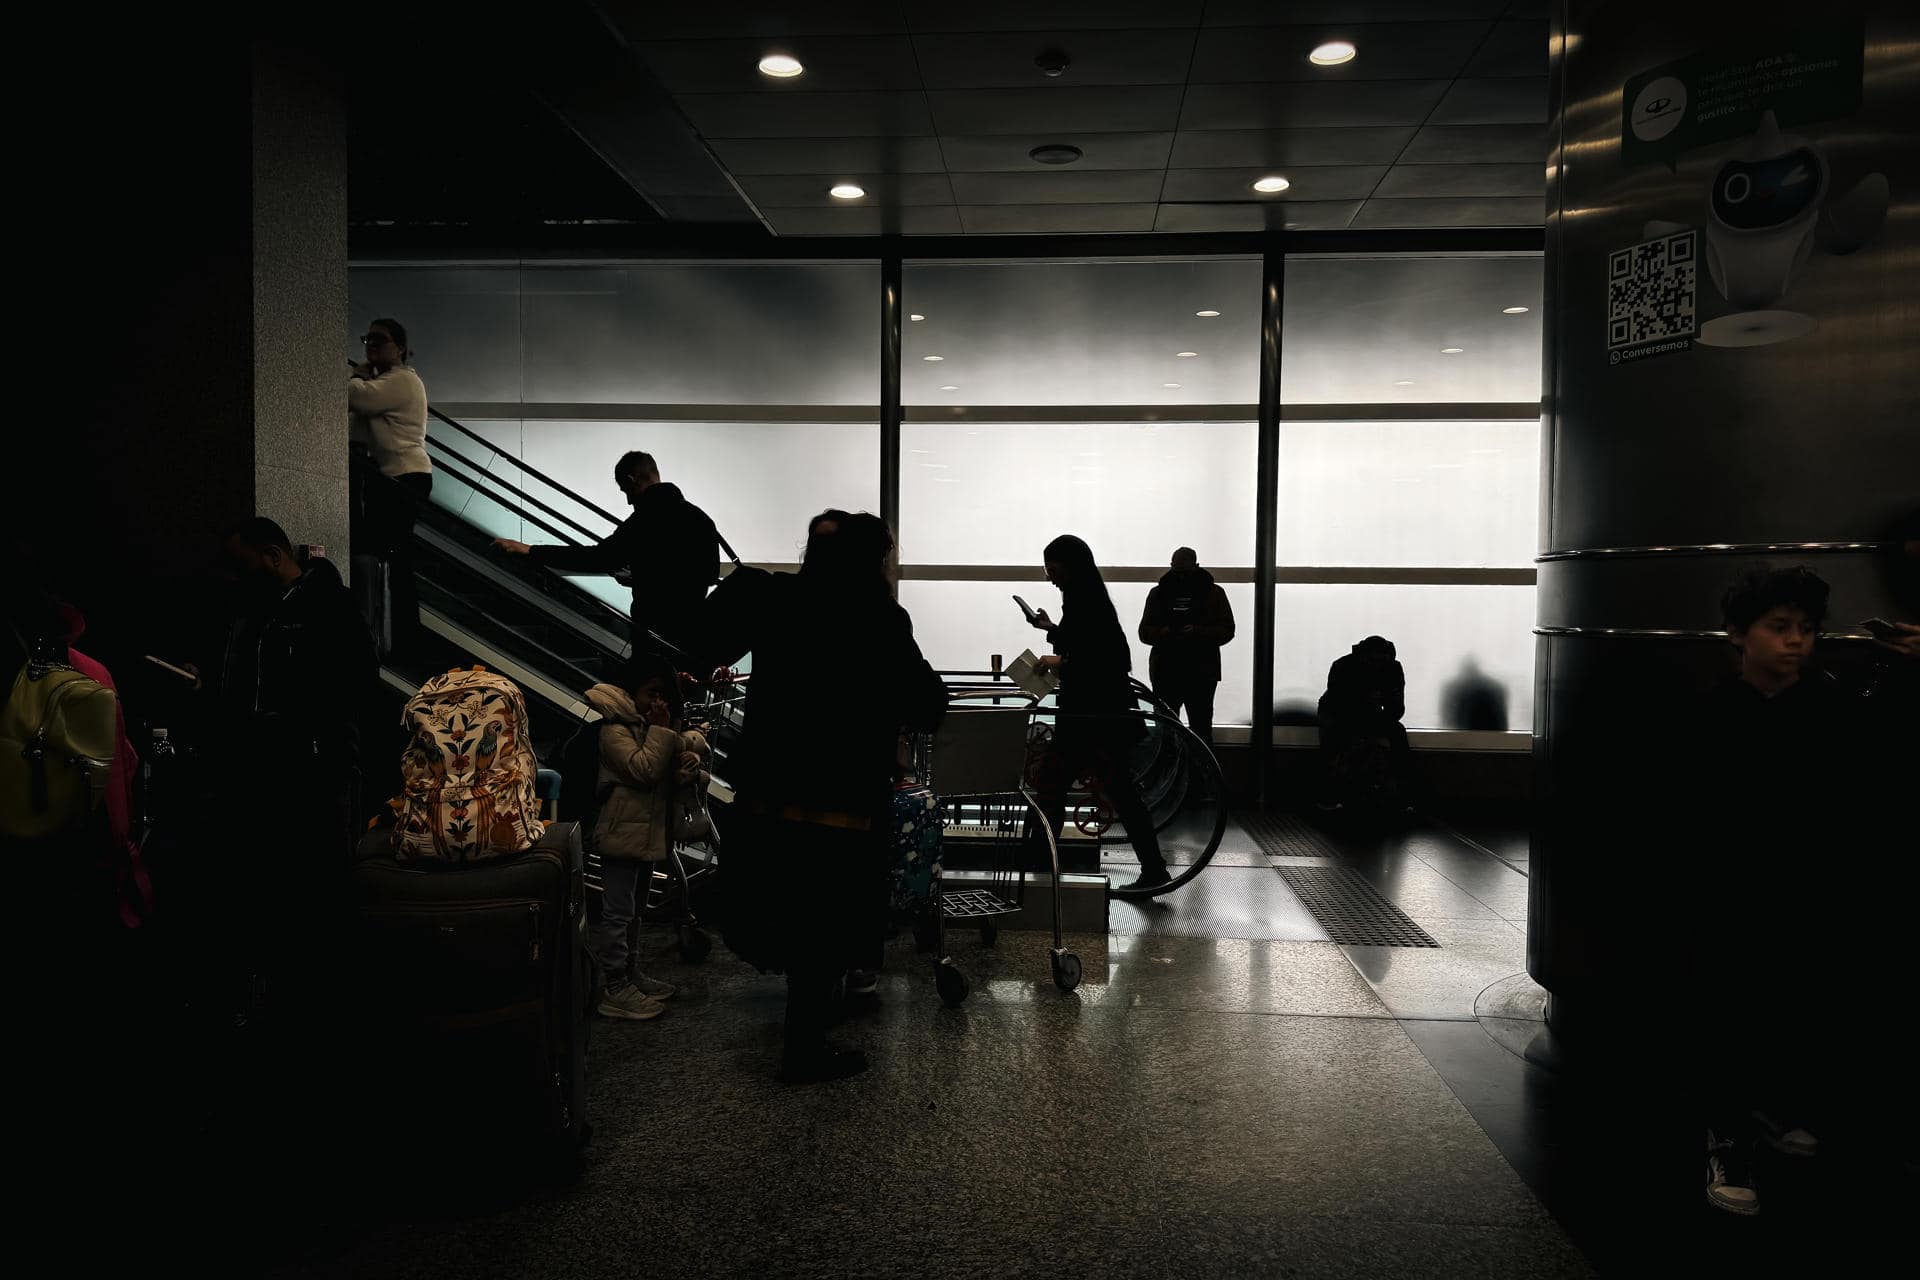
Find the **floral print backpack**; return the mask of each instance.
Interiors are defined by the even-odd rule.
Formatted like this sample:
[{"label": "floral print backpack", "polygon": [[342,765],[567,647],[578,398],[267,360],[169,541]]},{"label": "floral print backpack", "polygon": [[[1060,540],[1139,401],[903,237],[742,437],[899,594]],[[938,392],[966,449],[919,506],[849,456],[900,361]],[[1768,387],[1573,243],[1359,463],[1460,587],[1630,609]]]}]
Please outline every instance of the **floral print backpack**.
[{"label": "floral print backpack", "polygon": [[512,681],[479,667],[452,670],[428,680],[406,704],[401,725],[412,735],[401,759],[402,793],[390,803],[396,812],[395,855],[397,861],[469,862],[518,853],[532,846],[544,832],[536,790],[537,759],[532,747],[524,695]]}]

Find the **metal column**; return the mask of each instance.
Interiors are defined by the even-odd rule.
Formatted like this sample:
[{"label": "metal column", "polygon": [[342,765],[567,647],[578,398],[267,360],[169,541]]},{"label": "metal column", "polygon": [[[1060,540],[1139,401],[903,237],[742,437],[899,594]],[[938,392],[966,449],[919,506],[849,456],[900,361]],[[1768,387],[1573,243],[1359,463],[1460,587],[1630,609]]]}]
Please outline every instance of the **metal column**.
[{"label": "metal column", "polygon": [[1263,254],[1260,376],[1258,410],[1254,631],[1251,751],[1256,801],[1264,808],[1270,801],[1273,718],[1278,467],[1281,370],[1281,336],[1285,255],[1283,242],[1270,239]]},{"label": "metal column", "polygon": [[880,478],[880,514],[899,539],[899,501],[902,407],[901,399],[902,321],[902,260],[896,253],[881,258]]}]

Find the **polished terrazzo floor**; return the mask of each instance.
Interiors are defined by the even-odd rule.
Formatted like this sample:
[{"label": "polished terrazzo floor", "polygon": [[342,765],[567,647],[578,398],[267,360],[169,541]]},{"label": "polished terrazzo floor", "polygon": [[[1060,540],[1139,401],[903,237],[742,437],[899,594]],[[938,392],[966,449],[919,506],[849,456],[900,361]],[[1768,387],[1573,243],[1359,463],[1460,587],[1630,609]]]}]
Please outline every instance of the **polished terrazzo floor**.
[{"label": "polished terrazzo floor", "polygon": [[1294,898],[1254,842],[1234,828],[1217,863],[1169,900],[1111,907],[1109,934],[1069,938],[1086,971],[1082,987],[1064,995],[1049,980],[1045,935],[1004,933],[994,950],[956,934],[952,951],[975,985],[962,1009],[941,1006],[922,958],[896,947],[876,1000],[852,1013],[839,1034],[869,1051],[872,1070],[850,1082],[796,1089],[774,1084],[782,988],[721,953],[696,968],[662,957],[656,973],[684,987],[667,1017],[649,1024],[597,1024],[592,1056],[595,1145],[577,1184],[504,1197],[488,1207],[389,1208],[319,1232],[281,1271],[290,1275],[1240,1276],[1546,1276],[1587,1274],[1586,1263],[1423,1042],[1422,1027],[1453,1027],[1524,1068],[1480,1028],[1475,1006],[1491,988],[1498,1012],[1523,1027],[1538,1014],[1523,981],[1524,875],[1440,830],[1416,832],[1390,854],[1347,849],[1355,864],[1444,945],[1436,951],[1336,946]]}]

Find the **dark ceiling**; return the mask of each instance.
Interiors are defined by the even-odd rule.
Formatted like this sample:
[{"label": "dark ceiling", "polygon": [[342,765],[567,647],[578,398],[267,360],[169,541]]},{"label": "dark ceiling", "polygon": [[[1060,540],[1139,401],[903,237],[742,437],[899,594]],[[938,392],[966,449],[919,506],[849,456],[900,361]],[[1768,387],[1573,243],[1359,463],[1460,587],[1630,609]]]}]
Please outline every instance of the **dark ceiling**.
[{"label": "dark ceiling", "polygon": [[[637,0],[556,1],[537,25],[461,15],[418,27],[400,80],[390,59],[351,78],[351,213],[357,235],[391,227],[507,229],[522,241],[546,228],[609,225],[659,233],[666,225],[762,227],[779,237],[1539,227],[1543,210],[1548,28],[1540,0],[1021,0],[671,4]],[[807,69],[791,81],[762,76],[755,64],[770,51],[795,55]],[[1342,66],[1314,66],[1306,54],[1326,40],[1352,41],[1359,55]],[[1041,165],[1028,152],[1057,143],[1083,152],[1069,165]],[[1291,182],[1284,194],[1256,195],[1250,182],[1273,173]],[[1045,76],[1034,59],[1055,50],[1069,60],[1063,75]],[[868,194],[849,203],[827,193],[834,183],[855,182]]]},{"label": "dark ceiling", "polygon": [[[767,225],[779,235],[970,234],[1534,226],[1542,223],[1547,44],[1544,4],[1489,0],[1096,0],[688,5],[606,0],[599,6],[661,83]],[[805,74],[776,81],[756,71],[758,57],[775,50],[799,58]],[[1350,40],[1359,56],[1343,66],[1317,67],[1306,56],[1317,44]],[[1081,148],[1083,159],[1057,168],[1029,159],[1031,148],[1057,142]],[[1249,183],[1279,173],[1293,184],[1280,196],[1256,196]],[[1050,79],[1034,63],[1048,49],[1071,59],[1065,74]],[[827,187],[844,180],[866,188],[864,200],[833,199]]]}]

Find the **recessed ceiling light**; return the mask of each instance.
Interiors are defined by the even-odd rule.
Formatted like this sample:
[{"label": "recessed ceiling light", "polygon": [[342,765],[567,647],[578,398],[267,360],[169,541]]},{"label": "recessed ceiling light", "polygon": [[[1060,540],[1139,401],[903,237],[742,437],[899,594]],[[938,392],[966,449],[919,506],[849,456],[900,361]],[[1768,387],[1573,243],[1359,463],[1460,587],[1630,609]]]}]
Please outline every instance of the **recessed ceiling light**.
[{"label": "recessed ceiling light", "polygon": [[949,384],[943,385],[939,388],[942,391],[949,392],[956,391],[960,388],[956,385]]},{"label": "recessed ceiling light", "polygon": [[1218,317],[1221,313],[1217,310],[1205,309],[1194,312],[1197,317],[1206,318],[1211,318]]},{"label": "recessed ceiling light", "polygon": [[1315,64],[1325,66],[1339,65],[1352,60],[1357,54],[1357,47],[1349,41],[1330,41],[1317,46],[1310,54],[1310,61]]},{"label": "recessed ceiling light", "polygon": [[940,355],[927,355],[922,357],[923,361],[930,362],[939,362],[944,360],[944,357]]},{"label": "recessed ceiling light", "polygon": [[1287,178],[1276,175],[1269,175],[1256,180],[1250,185],[1254,191],[1264,193],[1275,193],[1287,190],[1291,184]]},{"label": "recessed ceiling light", "polygon": [[1402,387],[1415,385],[1414,380],[1396,380],[1393,385]]},{"label": "recessed ceiling light", "polygon": [[1192,358],[1197,357],[1198,353],[1194,351],[1182,351],[1174,353],[1177,358]]},{"label": "recessed ceiling light", "polygon": [[1463,353],[1464,348],[1454,347],[1440,348],[1440,354],[1459,354]]},{"label": "recessed ceiling light", "polygon": [[1068,144],[1045,144],[1031,149],[1028,154],[1031,159],[1038,163],[1056,166],[1074,163],[1083,157],[1083,151],[1078,147]]},{"label": "recessed ceiling light", "polygon": [[761,58],[758,63],[758,68],[761,73],[774,78],[793,78],[803,73],[804,67],[796,58],[785,54],[770,54]]},{"label": "recessed ceiling light", "polygon": [[909,315],[909,321],[916,322],[924,321],[926,317],[923,314],[913,313]]},{"label": "recessed ceiling light", "polygon": [[1502,313],[1508,315],[1528,314],[1529,308],[1525,306],[1510,306],[1502,309]]},{"label": "recessed ceiling light", "polygon": [[1183,384],[1169,381],[1161,384],[1163,388],[1170,389],[1180,389]]},{"label": "recessed ceiling light", "polygon": [[864,188],[856,184],[850,183],[839,183],[830,188],[829,194],[836,198],[844,200],[852,200],[862,198],[867,194]]}]

